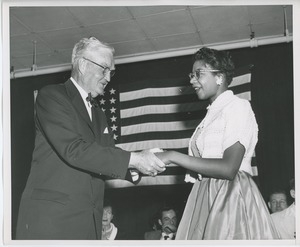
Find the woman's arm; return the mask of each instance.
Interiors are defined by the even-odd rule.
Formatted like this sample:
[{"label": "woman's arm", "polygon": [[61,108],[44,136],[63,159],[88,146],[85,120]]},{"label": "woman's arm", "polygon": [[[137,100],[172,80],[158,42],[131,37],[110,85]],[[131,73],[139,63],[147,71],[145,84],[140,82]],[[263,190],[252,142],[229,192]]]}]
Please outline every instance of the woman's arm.
[{"label": "woman's arm", "polygon": [[245,153],[245,148],[240,142],[236,142],[236,143],[226,149],[223,154],[223,158],[217,159],[213,159],[198,157],[189,156],[175,151],[169,151],[161,153],[156,153],[157,157],[161,159],[165,164],[173,163],[185,168],[201,174],[208,177],[232,180],[237,173],[240,167],[243,157]]}]

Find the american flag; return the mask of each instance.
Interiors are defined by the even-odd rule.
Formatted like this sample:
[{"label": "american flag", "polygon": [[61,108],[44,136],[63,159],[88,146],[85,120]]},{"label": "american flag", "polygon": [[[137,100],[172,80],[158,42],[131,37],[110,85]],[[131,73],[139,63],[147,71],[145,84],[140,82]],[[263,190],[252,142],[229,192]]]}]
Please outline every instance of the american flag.
[{"label": "american flag", "polygon": [[[207,101],[199,101],[193,89],[190,85],[188,78],[173,78],[159,80],[141,81],[133,83],[125,83],[117,85],[112,84],[108,84],[104,95],[100,99],[100,106],[106,114],[108,123],[114,135],[116,146],[128,151],[137,151],[154,148],[161,148],[165,150],[175,150],[187,154],[189,140],[194,130],[206,114]],[[137,185],[173,184],[184,183],[185,169],[174,165],[166,169],[166,171],[155,177],[142,176],[141,180]],[[230,86],[231,90],[240,97],[251,101],[251,74],[248,66],[235,70],[235,76]],[[126,181],[120,180],[107,180],[107,187],[125,187],[133,185]],[[254,174],[257,174],[256,167],[253,165]]]}]

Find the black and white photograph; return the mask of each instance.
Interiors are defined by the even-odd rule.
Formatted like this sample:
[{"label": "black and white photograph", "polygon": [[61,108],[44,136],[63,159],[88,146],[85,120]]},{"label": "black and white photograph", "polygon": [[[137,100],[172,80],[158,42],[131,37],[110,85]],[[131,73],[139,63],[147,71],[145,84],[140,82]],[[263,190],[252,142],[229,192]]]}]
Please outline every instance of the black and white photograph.
[{"label": "black and white photograph", "polygon": [[96,1],[38,1],[2,0],[1,12],[2,48],[2,156],[3,164],[2,173],[3,239],[1,245],[98,245],[102,246],[213,245],[300,245],[299,207],[296,203],[299,168],[299,134],[297,130],[300,120],[297,99],[299,87],[300,3],[296,0],[250,1],[141,1],[104,0]]}]

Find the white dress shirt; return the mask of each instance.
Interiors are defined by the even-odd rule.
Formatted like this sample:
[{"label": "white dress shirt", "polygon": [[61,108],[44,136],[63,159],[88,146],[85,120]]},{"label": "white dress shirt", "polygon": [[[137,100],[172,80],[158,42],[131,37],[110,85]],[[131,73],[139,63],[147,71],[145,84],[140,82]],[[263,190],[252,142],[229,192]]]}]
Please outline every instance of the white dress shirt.
[{"label": "white dress shirt", "polygon": [[92,120],[91,104],[85,99],[88,97],[88,93],[79,85],[78,84],[75,80],[75,79],[71,77],[70,79],[78,90],[82,98],[87,110],[91,120]]},{"label": "white dress shirt", "polygon": [[271,214],[271,216],[276,227],[282,239],[294,239],[295,237],[296,228],[295,221],[295,203],[294,203],[287,208],[279,212],[278,212]]},{"label": "white dress shirt", "polygon": [[160,240],[173,240],[174,238],[174,233],[166,234],[168,233],[162,232],[162,236],[161,236]]}]

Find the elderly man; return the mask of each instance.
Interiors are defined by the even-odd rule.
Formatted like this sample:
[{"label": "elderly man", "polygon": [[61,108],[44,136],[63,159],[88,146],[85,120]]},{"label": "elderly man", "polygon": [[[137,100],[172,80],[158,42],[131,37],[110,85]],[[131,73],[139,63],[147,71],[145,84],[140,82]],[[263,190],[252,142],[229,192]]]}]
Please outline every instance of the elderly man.
[{"label": "elderly man", "polygon": [[152,153],[148,151],[138,152],[128,152],[115,147],[112,134],[107,124],[105,114],[93,102],[95,97],[104,93],[104,90],[114,73],[115,66],[113,57],[114,49],[106,44],[101,42],[95,37],[81,39],[73,48],[71,78],[63,84],[47,86],[39,91],[36,103],[36,137],[30,174],[21,200],[18,218],[16,239],[42,239],[46,240],[79,239],[101,239],[104,189],[104,178],[108,177],[125,179],[128,169],[134,169],[148,175],[154,176],[165,169],[164,164]]}]

